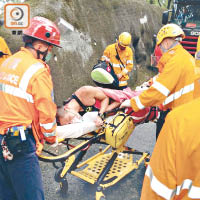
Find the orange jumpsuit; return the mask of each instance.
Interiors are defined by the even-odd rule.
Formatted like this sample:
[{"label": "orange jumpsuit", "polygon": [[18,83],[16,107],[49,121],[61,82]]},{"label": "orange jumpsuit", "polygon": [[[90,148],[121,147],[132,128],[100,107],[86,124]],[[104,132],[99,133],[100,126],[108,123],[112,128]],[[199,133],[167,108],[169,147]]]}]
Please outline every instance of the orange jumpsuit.
[{"label": "orange jumpsuit", "polygon": [[[133,66],[133,53],[130,47],[127,46],[125,50],[120,50],[117,43],[113,43],[115,44],[108,45],[105,50],[101,59],[111,63],[113,67],[115,74],[122,74],[122,76],[119,80],[119,85],[120,87],[127,86],[127,80],[129,79],[128,72],[130,72],[132,70]],[[123,64],[123,66],[121,63],[116,57],[117,54],[116,49],[117,49],[119,56]]]},{"label": "orange jumpsuit", "polygon": [[195,62],[196,66],[195,71],[196,76],[195,81],[195,98],[200,97],[200,91],[199,93],[200,89],[200,35],[198,38],[196,53],[195,56]]},{"label": "orange jumpsuit", "polygon": [[175,109],[168,114],[164,125],[159,136],[152,155],[149,166],[148,166],[146,171],[142,189],[141,200],[159,200],[163,199],[174,200],[179,200],[200,199],[200,161],[199,163],[200,155],[200,142],[199,138],[200,122],[199,123],[200,115],[200,97],[194,100]]},{"label": "orange jumpsuit", "polygon": [[143,92],[138,96],[131,99],[131,106],[135,112],[149,106],[154,106],[162,104],[164,110],[172,109],[180,105],[188,102],[194,99],[194,91],[195,69],[195,62],[193,57],[179,44],[164,53],[159,62],[158,66],[161,73],[157,76],[155,81],[149,89]]},{"label": "orange jumpsuit", "polygon": [[6,54],[7,54],[9,55],[4,55],[1,57],[0,58],[0,66],[3,62],[3,61],[11,55],[10,49],[8,48],[7,44],[3,38],[1,36],[0,38],[0,52],[2,52]]},{"label": "orange jumpsuit", "polygon": [[50,142],[55,142],[56,119],[55,121],[56,110],[56,106],[53,100],[54,96],[53,91],[53,86],[49,68],[42,60],[36,59],[33,56],[26,48],[21,48],[21,50],[4,61],[0,69],[0,97],[1,101],[0,118],[0,134],[5,134],[6,130],[11,127],[20,125],[27,126],[32,126],[32,130],[36,133],[34,136],[37,135],[36,141],[40,142],[44,139]]}]

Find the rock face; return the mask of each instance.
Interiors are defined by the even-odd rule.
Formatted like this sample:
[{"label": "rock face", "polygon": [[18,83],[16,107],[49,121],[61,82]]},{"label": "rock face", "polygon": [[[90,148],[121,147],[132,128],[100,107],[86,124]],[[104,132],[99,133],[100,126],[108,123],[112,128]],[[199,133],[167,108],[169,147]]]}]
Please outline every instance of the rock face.
[{"label": "rock face", "polygon": [[[56,21],[61,17],[74,26],[74,31],[72,32],[61,26],[62,49],[55,49],[54,53],[57,59],[52,59],[49,64],[51,68],[54,85],[55,99],[57,104],[61,104],[63,100],[70,96],[78,87],[85,85],[94,85],[94,84],[90,77],[91,67],[96,64],[98,59],[100,59],[105,48],[109,44],[114,43],[117,36],[122,32],[126,31],[131,33],[132,37],[132,47],[134,54],[134,71],[130,74],[131,78],[128,84],[132,87],[145,77],[138,76],[136,71],[145,71],[147,66],[150,64],[150,55],[153,50],[154,42],[154,34],[156,34],[161,26],[161,18],[162,10],[157,6],[153,6],[149,4],[144,0],[75,0],[56,0],[58,1],[50,0],[41,1],[37,0],[29,0],[25,2],[31,5],[31,16],[41,15],[55,21]],[[21,40],[21,36],[12,35],[10,30],[6,30],[2,27],[0,30],[0,35],[4,36],[12,52],[17,51],[22,44]],[[139,70],[136,66],[140,66]]]}]

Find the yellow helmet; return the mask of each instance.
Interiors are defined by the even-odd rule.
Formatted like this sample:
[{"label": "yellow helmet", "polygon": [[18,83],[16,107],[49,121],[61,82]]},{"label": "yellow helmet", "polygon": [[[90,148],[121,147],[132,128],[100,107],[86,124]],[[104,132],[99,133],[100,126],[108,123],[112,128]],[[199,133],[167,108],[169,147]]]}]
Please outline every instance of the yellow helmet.
[{"label": "yellow helmet", "polygon": [[162,39],[169,38],[172,37],[170,38],[181,36],[183,39],[185,36],[185,35],[183,31],[178,25],[174,24],[166,24],[168,25],[164,25],[159,31],[157,35],[157,45],[158,45],[164,40]]},{"label": "yellow helmet", "polygon": [[118,40],[119,44],[124,47],[129,46],[131,43],[131,34],[127,32],[124,32],[120,34]]}]

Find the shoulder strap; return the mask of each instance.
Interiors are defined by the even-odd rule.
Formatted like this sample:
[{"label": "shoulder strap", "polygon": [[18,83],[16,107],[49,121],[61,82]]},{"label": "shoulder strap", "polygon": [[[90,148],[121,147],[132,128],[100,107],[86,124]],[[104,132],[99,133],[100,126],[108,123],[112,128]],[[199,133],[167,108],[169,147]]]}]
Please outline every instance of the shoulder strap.
[{"label": "shoulder strap", "polygon": [[[115,49],[117,54],[116,57],[120,62],[125,69],[125,67],[123,63],[120,58],[119,54],[117,50],[116,46],[115,44]],[[121,68],[121,66],[119,67]],[[121,69],[121,70],[122,70],[123,69]]]},{"label": "shoulder strap", "polygon": [[94,111],[98,111],[100,109],[96,108],[94,107],[96,106],[85,106],[78,97],[74,94],[72,94],[72,96],[70,98],[63,102],[63,105],[65,105],[71,101],[73,99],[75,99],[80,106],[81,106],[84,111],[80,111],[83,112],[82,114],[84,114],[86,112]]},{"label": "shoulder strap", "polygon": [[87,106],[85,106],[75,94],[72,94],[72,98],[76,100],[83,109],[85,112],[87,108]]}]

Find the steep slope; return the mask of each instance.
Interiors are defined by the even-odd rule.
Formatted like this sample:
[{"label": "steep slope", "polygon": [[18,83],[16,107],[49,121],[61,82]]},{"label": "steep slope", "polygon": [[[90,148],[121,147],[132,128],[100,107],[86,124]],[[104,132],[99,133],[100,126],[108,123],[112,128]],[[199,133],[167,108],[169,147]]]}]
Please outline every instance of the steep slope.
[{"label": "steep slope", "polygon": [[[132,48],[134,52],[134,56],[135,68],[131,74],[131,78],[129,82],[132,87],[140,83],[145,79],[152,75],[146,72],[146,68],[150,63],[150,56],[154,44],[153,39],[153,35],[157,33],[161,25],[161,15],[162,11],[159,7],[150,5],[143,0],[138,1],[134,0],[56,0],[58,1],[50,0],[41,1],[37,0],[29,0],[25,1],[31,5],[31,16],[40,15],[46,17],[54,21],[61,17],[74,26],[75,31],[71,32],[61,27],[62,37],[62,49],[55,49],[54,52],[57,58],[53,60],[49,63],[51,68],[54,83],[56,102],[57,104],[61,104],[63,100],[69,96],[74,90],[83,85],[93,84],[93,83],[90,77],[91,68],[101,56],[106,46],[114,42],[119,33],[126,31],[131,32],[133,40],[132,43]],[[11,35],[11,31],[0,28],[0,34],[4,36],[7,42],[13,53],[22,45],[21,40],[21,36]]]}]

